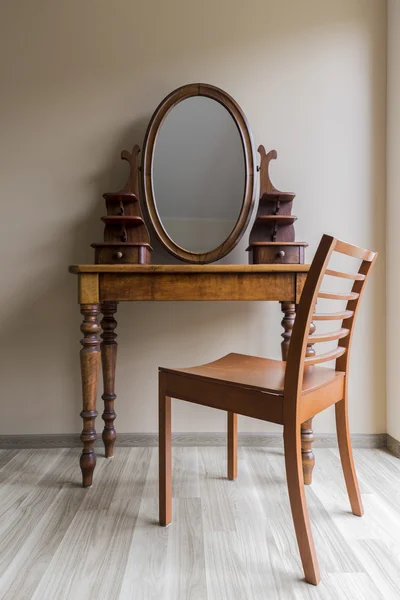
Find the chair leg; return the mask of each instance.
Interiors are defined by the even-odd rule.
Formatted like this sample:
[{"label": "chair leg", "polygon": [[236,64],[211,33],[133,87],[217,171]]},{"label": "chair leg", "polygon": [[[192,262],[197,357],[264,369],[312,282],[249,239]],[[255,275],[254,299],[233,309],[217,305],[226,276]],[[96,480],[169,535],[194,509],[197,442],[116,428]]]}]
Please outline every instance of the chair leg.
[{"label": "chair leg", "polygon": [[292,515],[299,549],[306,581],[314,585],[318,585],[320,578],[319,568],[314,545],[305,496],[301,449],[300,426],[293,427],[284,426],[284,442],[286,473]]},{"label": "chair leg", "polygon": [[161,526],[167,526],[171,523],[172,517],[172,467],[171,444],[171,398],[165,395],[162,385],[160,385],[159,398],[159,522]]},{"label": "chair leg", "polygon": [[348,421],[347,398],[346,398],[335,404],[335,409],[337,436],[340,455],[346,485],[353,515],[361,517],[364,512],[356,473],[353,458]]},{"label": "chair leg", "polygon": [[233,480],[237,478],[237,413],[227,412],[227,439],[228,471],[228,479]]}]

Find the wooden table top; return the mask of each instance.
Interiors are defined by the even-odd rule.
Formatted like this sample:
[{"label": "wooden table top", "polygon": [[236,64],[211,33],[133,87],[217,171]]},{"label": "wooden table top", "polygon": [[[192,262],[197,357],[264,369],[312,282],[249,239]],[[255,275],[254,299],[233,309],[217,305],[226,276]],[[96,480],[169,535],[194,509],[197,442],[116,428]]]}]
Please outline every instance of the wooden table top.
[{"label": "wooden table top", "polygon": [[117,265],[113,264],[107,265],[100,265],[93,264],[89,265],[70,265],[69,272],[74,274],[87,273],[118,273],[122,274],[137,273],[202,273],[261,273],[297,273],[308,272],[310,264],[264,264],[260,265],[232,264],[217,265],[213,264],[203,265],[184,264],[172,265],[162,265],[152,264],[148,265],[126,264]]}]

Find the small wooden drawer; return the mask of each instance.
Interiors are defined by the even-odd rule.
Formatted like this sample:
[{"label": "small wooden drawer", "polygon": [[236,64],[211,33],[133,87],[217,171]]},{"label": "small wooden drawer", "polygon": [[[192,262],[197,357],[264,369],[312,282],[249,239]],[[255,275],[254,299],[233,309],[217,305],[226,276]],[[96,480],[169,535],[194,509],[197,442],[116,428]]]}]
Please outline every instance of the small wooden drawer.
[{"label": "small wooden drawer", "polygon": [[92,245],[95,249],[95,264],[150,264],[151,260],[151,247],[147,244],[142,245],[134,244],[112,244],[101,243]]},{"label": "small wooden drawer", "polygon": [[280,244],[278,243],[275,245],[271,243],[267,245],[259,245],[249,248],[250,255],[249,258],[250,263],[255,264],[304,264],[304,245],[294,245],[292,242],[290,245]]}]

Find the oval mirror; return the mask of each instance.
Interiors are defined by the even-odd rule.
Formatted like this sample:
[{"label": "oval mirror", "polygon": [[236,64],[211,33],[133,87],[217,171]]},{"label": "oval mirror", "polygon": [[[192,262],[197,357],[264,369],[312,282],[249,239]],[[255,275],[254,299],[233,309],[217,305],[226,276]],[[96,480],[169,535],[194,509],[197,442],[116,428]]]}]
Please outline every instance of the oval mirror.
[{"label": "oval mirror", "polygon": [[179,259],[194,263],[206,263],[218,260],[228,254],[236,245],[242,236],[249,221],[254,201],[254,157],[252,137],[248,124],[240,108],[232,98],[220,89],[204,84],[191,84],[178,89],[164,99],[155,112],[149,124],[144,145],[142,171],[144,196],[151,222],[158,238],[167,250]]}]

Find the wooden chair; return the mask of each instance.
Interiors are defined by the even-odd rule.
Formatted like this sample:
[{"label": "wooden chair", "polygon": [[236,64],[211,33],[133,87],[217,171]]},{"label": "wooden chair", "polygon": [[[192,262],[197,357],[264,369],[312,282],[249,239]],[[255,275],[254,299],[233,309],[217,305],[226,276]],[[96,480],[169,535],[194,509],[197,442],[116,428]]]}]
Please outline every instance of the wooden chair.
[{"label": "wooden chair", "polygon": [[[228,411],[228,478],[236,479],[237,426],[236,415],[241,414],[283,425],[285,464],[292,515],[306,581],[317,586],[320,580],[319,570],[305,498],[301,453],[301,424],[335,403],[337,435],[343,472],[353,514],[362,516],[363,509],[352,454],[348,421],[348,380],[349,356],[354,324],[361,296],[371,268],[377,257],[377,253],[356,247],[324,234],[321,240],[307,278],[298,308],[286,362],[235,354],[230,354],[214,362],[201,366],[184,369],[159,368],[159,521],[164,527],[171,523],[172,493],[171,466],[171,397]],[[333,251],[362,260],[357,274],[346,273],[327,269]],[[346,294],[319,291],[324,275],[353,280],[352,291]],[[318,298],[347,301],[346,309],[339,312],[322,314],[313,313]],[[311,321],[344,321],[346,325],[332,332],[308,336]],[[334,350],[310,357],[305,357],[307,344],[337,340],[338,344]],[[314,366],[332,360],[336,361],[335,368]]]}]

